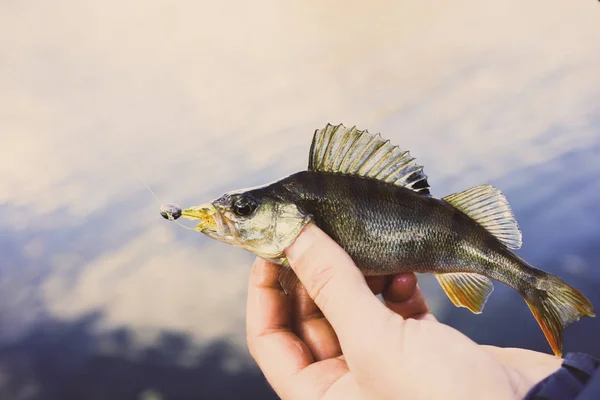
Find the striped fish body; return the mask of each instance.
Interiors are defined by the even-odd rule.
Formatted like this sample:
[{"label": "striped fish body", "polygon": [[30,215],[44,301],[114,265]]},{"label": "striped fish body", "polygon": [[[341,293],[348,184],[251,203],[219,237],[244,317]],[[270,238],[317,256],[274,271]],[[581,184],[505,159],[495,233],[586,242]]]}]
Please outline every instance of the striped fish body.
[{"label": "striped fish body", "polygon": [[285,250],[295,239],[305,225],[312,220],[345,250],[365,275],[387,275],[405,272],[433,273],[453,304],[479,314],[493,290],[492,279],[503,282],[517,290],[523,297],[538,322],[555,354],[562,355],[562,334],[567,326],[584,316],[594,316],[593,306],[581,293],[557,277],[530,266],[512,251],[521,247],[522,239],[520,230],[505,196],[497,189],[489,185],[482,185],[438,199],[431,197],[426,176],[407,151],[394,146],[380,136],[341,125],[328,126],[315,132],[309,154],[308,169],[262,187],[232,191],[209,203],[182,210],[172,205],[165,206],[161,213],[167,220],[182,217],[200,221],[196,229],[213,238],[250,251],[265,259],[281,264],[280,282],[288,294],[298,282],[285,257]]},{"label": "striped fish body", "polygon": [[314,222],[346,251],[365,275],[385,275],[406,272],[430,273],[475,272],[510,284],[516,288],[520,287],[519,274],[529,283],[539,270],[532,269],[526,274],[518,271],[518,261],[510,256],[505,245],[470,217],[444,201],[418,193],[408,189],[371,179],[323,172],[302,171],[262,189],[286,201],[295,202],[305,212],[311,215]]}]

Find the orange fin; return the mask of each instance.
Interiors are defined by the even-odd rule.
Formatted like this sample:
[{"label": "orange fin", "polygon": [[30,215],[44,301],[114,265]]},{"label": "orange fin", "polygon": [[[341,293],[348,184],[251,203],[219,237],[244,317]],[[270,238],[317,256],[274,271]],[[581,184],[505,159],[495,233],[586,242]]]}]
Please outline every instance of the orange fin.
[{"label": "orange fin", "polygon": [[456,307],[467,307],[471,312],[478,314],[482,312],[487,299],[493,290],[493,285],[490,279],[482,275],[471,273],[447,273],[445,274],[437,274],[435,275],[446,294]]},{"label": "orange fin", "polygon": [[555,355],[561,358],[563,343],[563,331],[567,326],[585,316],[595,317],[593,306],[585,296],[576,289],[571,287],[559,278],[553,275],[549,275],[547,280],[543,280],[539,286],[541,289],[525,290],[522,294],[525,300],[541,328]]}]

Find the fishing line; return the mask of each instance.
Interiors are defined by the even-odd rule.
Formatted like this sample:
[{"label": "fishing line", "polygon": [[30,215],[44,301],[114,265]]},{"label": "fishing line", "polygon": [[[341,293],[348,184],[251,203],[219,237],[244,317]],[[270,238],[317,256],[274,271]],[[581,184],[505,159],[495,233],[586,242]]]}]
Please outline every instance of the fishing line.
[{"label": "fishing line", "polygon": [[[139,170],[130,158],[125,155],[125,159],[132,169],[135,175],[148,190],[152,195],[156,201],[160,208],[162,204],[158,197],[155,193],[150,187],[148,183],[143,179],[141,174]],[[174,222],[181,227],[193,231],[197,231],[194,229],[186,226],[182,224],[178,221],[169,216],[169,219]]]}]

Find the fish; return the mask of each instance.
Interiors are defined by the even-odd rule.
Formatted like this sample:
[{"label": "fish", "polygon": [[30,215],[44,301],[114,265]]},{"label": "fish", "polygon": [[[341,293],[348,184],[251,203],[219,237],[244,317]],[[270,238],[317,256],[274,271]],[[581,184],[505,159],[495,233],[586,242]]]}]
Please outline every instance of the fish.
[{"label": "fish", "polygon": [[381,136],[355,127],[327,124],[324,128],[315,130],[310,148],[308,168],[271,183],[252,188],[230,191],[211,202],[183,209],[173,203],[161,206],[161,215],[167,219],[185,218],[199,222],[194,229],[216,240],[247,250],[264,259],[280,265],[279,282],[286,293],[290,293],[299,283],[284,253],[308,223],[313,222],[346,251],[365,276],[380,276],[410,272],[434,274],[452,304],[480,314],[494,288],[492,279],[514,288],[525,300],[555,355],[562,356],[564,331],[567,326],[585,316],[595,317],[593,305],[581,292],[570,286],[559,277],[531,266],[514,252],[522,246],[522,234],[507,199],[500,190],[490,185],[480,185],[439,199],[432,196],[427,176],[408,151],[392,144]]}]

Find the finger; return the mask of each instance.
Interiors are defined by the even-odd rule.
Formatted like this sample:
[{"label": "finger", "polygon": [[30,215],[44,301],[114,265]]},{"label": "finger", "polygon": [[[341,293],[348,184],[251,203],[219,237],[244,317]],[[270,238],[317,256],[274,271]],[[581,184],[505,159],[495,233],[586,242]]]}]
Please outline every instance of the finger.
[{"label": "finger", "polygon": [[417,279],[415,273],[401,273],[393,276],[388,283],[383,292],[384,298],[395,303],[400,303],[410,298],[415,292],[417,284]]},{"label": "finger", "polygon": [[[340,356],[342,352],[337,336],[331,325],[327,320],[321,311],[310,297],[305,289],[302,285],[298,285],[298,290],[294,293],[293,300],[294,330],[299,337],[309,348],[314,357],[315,361],[319,361]],[[391,276],[370,276],[365,278],[368,285],[374,294],[380,294],[391,279]]]},{"label": "finger", "polygon": [[391,282],[384,290],[382,294],[386,304],[390,309],[401,316],[406,319],[410,318],[419,319],[425,318],[428,319],[435,319],[430,313],[424,297],[417,283],[417,279],[415,273],[405,273],[394,276]]},{"label": "finger", "polygon": [[392,276],[369,276],[365,277],[366,282],[371,290],[375,295],[381,294],[385,288],[391,281]]},{"label": "finger", "polygon": [[321,311],[310,297],[305,289],[302,285],[298,285],[298,288],[293,295],[294,330],[301,340],[307,345],[316,361],[339,357],[342,353],[339,342],[334,330]]},{"label": "finger", "polygon": [[373,336],[377,329],[388,322],[392,314],[371,292],[362,274],[355,265],[349,255],[313,223],[307,225],[295,241],[286,251],[289,262],[311,297],[329,321],[336,332],[346,355],[348,349],[358,350],[362,346],[371,346],[375,340]]},{"label": "finger", "polygon": [[[349,370],[345,361],[339,358],[334,358],[314,363],[301,371],[295,376],[290,385],[289,398],[300,399],[319,399],[330,398],[335,399],[342,398],[345,400],[359,398],[360,391],[357,385],[348,385],[352,382],[356,382],[352,375],[348,374]],[[338,396],[335,392],[339,392]]]},{"label": "finger", "polygon": [[291,330],[289,314],[290,310],[289,298],[282,291],[278,281],[279,267],[271,263],[257,259],[253,265],[249,283],[247,307],[247,337],[249,350],[270,383],[281,398],[288,381],[298,372],[313,362],[312,354],[308,348]]}]

